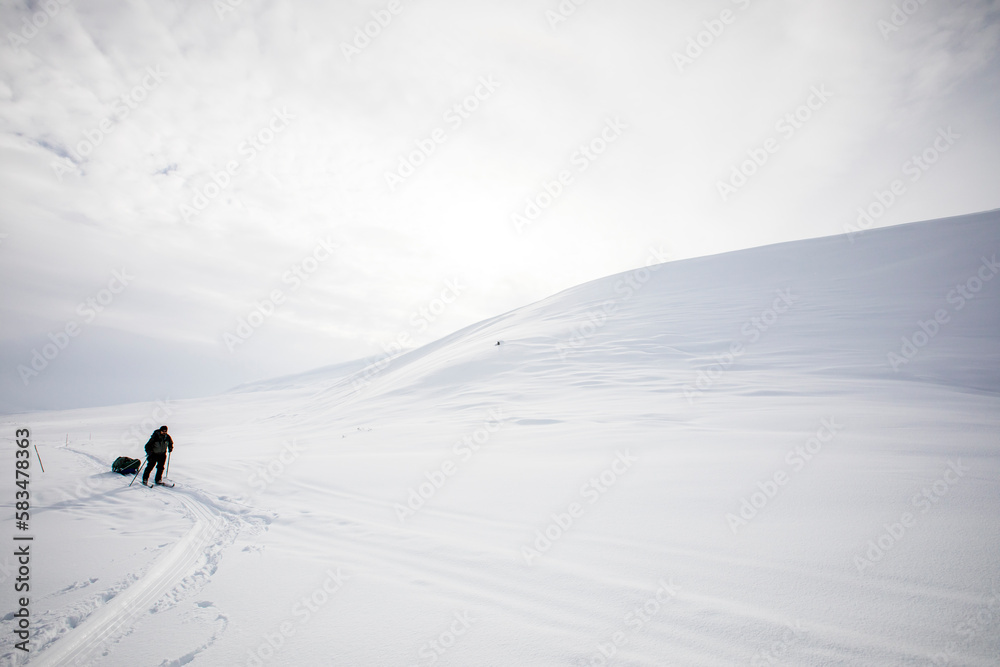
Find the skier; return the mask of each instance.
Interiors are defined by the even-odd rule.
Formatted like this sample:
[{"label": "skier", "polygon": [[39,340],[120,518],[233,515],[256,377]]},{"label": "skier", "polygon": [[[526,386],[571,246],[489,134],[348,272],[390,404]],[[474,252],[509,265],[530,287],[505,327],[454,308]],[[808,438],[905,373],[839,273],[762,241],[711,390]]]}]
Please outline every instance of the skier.
[{"label": "skier", "polygon": [[143,484],[148,485],[148,479],[155,464],[156,469],[155,484],[163,484],[162,479],[166,457],[168,451],[172,452],[173,447],[173,443],[172,439],[168,433],[168,427],[165,425],[154,431],[145,447],[148,462],[143,474]]}]

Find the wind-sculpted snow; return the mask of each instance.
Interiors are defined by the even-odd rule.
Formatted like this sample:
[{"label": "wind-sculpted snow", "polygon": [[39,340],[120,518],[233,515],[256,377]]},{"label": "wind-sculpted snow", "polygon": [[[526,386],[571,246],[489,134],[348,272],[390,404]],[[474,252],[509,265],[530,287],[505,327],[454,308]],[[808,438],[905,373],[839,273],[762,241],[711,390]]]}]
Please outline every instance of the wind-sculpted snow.
[{"label": "wind-sculpted snow", "polygon": [[[106,471],[123,449],[118,436],[143,420],[148,405],[19,416],[17,423],[31,426],[47,469],[36,485],[33,664],[172,665],[996,665],[1000,620],[1000,512],[1000,225],[1000,214],[993,212],[654,265],[593,281],[462,330],[419,349],[245,386],[220,397],[171,402],[174,489],[147,489]],[[0,655],[17,662],[6,617]]]}]

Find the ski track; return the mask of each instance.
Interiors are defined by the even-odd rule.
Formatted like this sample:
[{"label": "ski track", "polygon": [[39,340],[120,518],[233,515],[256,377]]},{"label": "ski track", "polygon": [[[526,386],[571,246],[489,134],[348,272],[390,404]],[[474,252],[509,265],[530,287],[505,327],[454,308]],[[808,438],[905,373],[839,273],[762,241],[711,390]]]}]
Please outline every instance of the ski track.
[{"label": "ski track", "polygon": [[[110,599],[67,633],[44,647],[32,664],[41,667],[72,665],[77,666],[95,664],[109,650],[109,643],[127,633],[147,613],[174,605],[183,597],[204,585],[215,570],[223,551],[233,542],[242,522],[240,517],[213,506],[211,502],[200,498],[198,493],[175,488],[168,491],[194,520],[193,526],[169,551],[158,558],[143,576]],[[199,647],[175,664],[184,664],[217,640],[225,630],[226,618],[220,614],[224,627],[212,637],[206,645]]]},{"label": "ski track", "polygon": [[[360,518],[349,513],[325,511],[313,514],[310,531],[336,535],[335,551],[351,568],[394,580],[396,584],[415,586],[452,598],[454,602],[482,609],[501,609],[523,619],[527,627],[574,638],[603,626],[615,629],[607,610],[594,607],[594,590],[601,590],[600,599],[634,599],[638,603],[649,597],[651,581],[606,574],[547,553],[536,566],[526,566],[513,550],[488,549],[483,541],[472,551],[462,539]],[[770,644],[764,629],[780,630],[800,622],[812,638],[821,637],[826,647],[825,659],[841,664],[883,655],[887,659],[904,656],[918,664],[927,655],[918,647],[821,618],[789,618],[788,613],[762,605],[759,601],[742,600],[694,590],[700,581],[718,585],[718,564],[756,571],[760,577],[781,576],[799,578],[813,591],[821,582],[829,586],[857,586],[857,578],[841,572],[810,570],[802,567],[661,545],[655,547],[630,540],[580,534],[581,541],[616,547],[623,553],[643,552],[665,564],[665,578],[680,572],[679,591],[664,615],[666,622],[651,624],[642,630],[652,642],[682,649],[686,664],[716,665],[720,648],[717,638],[737,627],[760,634],[759,646]],[[943,599],[959,597],[952,591],[871,577],[865,584],[902,599],[913,596]],[[489,521],[455,512],[428,509],[426,513],[498,528],[519,527],[526,535],[530,527],[499,521]],[[371,506],[389,506],[385,501],[328,489],[324,494]],[[747,656],[733,654],[728,657],[735,662],[745,661]],[[483,568],[483,559],[491,562],[490,568]],[[607,638],[598,634],[594,642]],[[318,491],[314,485],[300,484]]]},{"label": "ski track", "polygon": [[[991,529],[995,483],[962,481],[919,535],[893,553],[897,561],[859,577],[848,557],[777,548],[762,539],[728,542],[700,531],[703,507],[655,531],[639,531],[633,521],[584,523],[528,565],[519,551],[544,519],[525,521],[519,506],[478,516],[467,505],[435,499],[402,525],[390,499],[329,487],[334,457],[320,457],[310,475],[290,474],[269,497],[244,496],[238,480],[203,480],[217,495],[193,489],[153,490],[193,525],[175,544],[161,544],[141,577],[131,574],[60,615],[44,629],[36,665],[118,664],[125,661],[123,636],[157,625],[146,613],[174,609],[182,624],[162,623],[168,632],[192,621],[212,629],[158,658],[162,667],[243,655],[241,624],[268,612],[259,595],[226,615],[210,601],[192,602],[189,596],[206,585],[241,529],[269,524],[276,534],[247,544],[249,552],[281,545],[273,559],[289,572],[258,566],[249,576],[276,576],[275,585],[296,580],[298,563],[336,562],[353,578],[360,609],[353,608],[322,629],[298,636],[299,664],[389,664],[373,637],[403,653],[417,624],[380,638],[385,614],[464,608],[484,621],[479,655],[462,663],[449,654],[445,664],[929,665],[929,655],[959,641],[947,664],[995,666],[995,625],[980,625],[966,644],[934,626],[942,606],[957,619],[993,612],[953,566],[963,558],[989,573],[988,540],[966,540],[948,552],[931,538],[968,536],[967,516],[982,516],[983,531]],[[248,442],[247,469],[276,459],[271,446],[282,435],[295,435],[347,457],[385,455],[386,465],[411,466],[399,453],[436,454],[441,423],[479,425],[480,412],[501,404],[511,425],[539,427],[511,452],[546,464],[607,448],[602,436],[612,425],[628,421],[630,437],[657,439],[668,426],[698,445],[740,455],[690,474],[709,490],[677,492],[677,501],[702,502],[710,490],[729,494],[728,483],[753,476],[735,471],[749,457],[732,440],[746,429],[748,445],[786,434],[826,405],[851,410],[872,399],[871,413],[859,409],[858,444],[841,442],[809,469],[820,491],[836,479],[836,495],[800,495],[836,504],[835,514],[848,520],[890,502],[854,470],[869,445],[878,457],[898,457],[898,467],[883,471],[896,490],[931,482],[919,455],[986,450],[977,432],[947,422],[938,431],[930,424],[939,417],[970,415],[976,429],[995,428],[995,401],[976,398],[957,363],[988,365],[996,357],[995,329],[996,297],[985,291],[900,378],[888,378],[868,363],[913,327],[908,318],[933,313],[941,298],[909,298],[920,290],[943,287],[920,276],[969,276],[964,260],[1000,239],[994,213],[975,238],[942,246],[952,255],[901,252],[911,234],[928,248],[959,236],[952,229],[910,228],[867,235],[870,258],[837,260],[826,239],[801,243],[806,257],[830,262],[814,276],[778,247],[671,265],[582,345],[572,346],[572,362],[556,361],[554,348],[601,303],[616,277],[598,281],[462,330],[415,351],[338,376],[323,372],[272,382],[276,394],[235,394],[211,404],[202,439]],[[692,407],[671,402],[697,373],[718,366],[711,354],[732,341],[735,325],[758,314],[758,296],[790,283],[801,301]],[[626,624],[626,615],[649,600],[662,580],[677,590],[638,630]],[[920,411],[931,395],[942,404],[921,423],[899,413],[876,417],[877,407],[898,403]],[[354,613],[370,626],[345,641],[348,658],[335,654],[338,629],[350,627]],[[399,426],[388,437],[365,439],[363,434],[401,419],[420,425],[412,439]],[[732,289],[728,265],[736,258],[761,277]],[[599,649],[618,630],[628,635],[613,659],[600,661]],[[883,301],[866,302],[872,283],[906,284]],[[806,509],[783,521],[776,507],[770,529],[796,528]],[[107,469],[105,460],[67,446],[90,469]],[[927,537],[927,530],[954,517],[961,530]],[[906,566],[905,556],[921,557],[920,547],[936,558],[920,569]],[[964,394],[915,389],[916,382],[960,388]],[[41,510],[88,509],[80,497]],[[54,599],[96,583],[80,580],[49,596]],[[848,546],[870,534],[835,533]],[[231,428],[214,425],[228,413],[241,416]],[[364,470],[359,466],[351,489],[363,489]],[[503,346],[483,348],[483,338],[505,340]],[[791,537],[794,548],[811,539],[807,533]],[[893,269],[892,257],[905,257],[908,264]],[[336,436],[359,438],[337,448]],[[932,569],[939,562],[950,568],[937,577]],[[245,585],[245,577],[232,577],[231,588]]]},{"label": "ski track", "polygon": [[[855,585],[858,579],[853,571],[820,571],[806,566],[769,560],[760,560],[712,551],[660,544],[652,545],[648,542],[592,533],[584,533],[574,536],[579,542],[606,547],[615,547],[625,553],[639,550],[650,553],[651,557],[664,562],[688,559],[694,564],[709,561],[731,568],[751,568],[768,571],[773,575],[784,577],[795,576],[819,580],[838,585]],[[921,583],[884,579],[873,573],[866,578],[866,586],[883,592],[925,596],[945,600],[956,600],[975,603],[977,598],[966,593]],[[501,530],[528,534],[537,526],[492,518],[483,517],[450,509],[424,506],[420,514],[452,521],[457,525],[456,534],[460,534],[465,525],[479,527],[489,526]],[[297,485],[301,488],[336,499],[383,510],[387,516],[394,514],[393,502],[336,489],[322,487],[314,483],[298,481]],[[381,522],[326,510],[323,515],[357,524],[365,524],[378,529],[411,537],[418,534],[440,540],[440,533],[426,533],[409,525],[405,527],[393,521]],[[331,502],[329,506],[343,506]]]}]

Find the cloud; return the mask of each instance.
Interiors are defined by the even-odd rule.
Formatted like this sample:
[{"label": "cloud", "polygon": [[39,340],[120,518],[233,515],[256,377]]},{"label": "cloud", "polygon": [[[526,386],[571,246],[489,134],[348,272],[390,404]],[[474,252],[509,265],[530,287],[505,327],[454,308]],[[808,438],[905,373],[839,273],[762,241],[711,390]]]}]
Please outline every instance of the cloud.
[{"label": "cloud", "polygon": [[[676,258],[834,232],[944,124],[958,125],[968,137],[880,225],[995,205],[996,146],[997,11],[994,3],[927,3],[886,40],[877,26],[892,4],[855,2],[733,2],[677,8],[655,2],[587,3],[554,27],[544,14],[559,4],[458,5],[439,1],[404,2],[388,24],[372,26],[384,4],[244,2],[220,16],[211,3],[66,4],[23,44],[10,43],[40,9],[22,4],[0,8],[0,34],[8,36],[0,66],[0,213],[2,316],[16,325],[0,335],[6,360],[24,357],[123,265],[136,274],[133,285],[88,335],[96,339],[86,354],[103,355],[124,335],[141,355],[190,368],[191,392],[374,354],[446,280],[460,275],[470,288],[451,311],[413,338],[416,344],[586,280],[635,267],[650,245],[668,244]],[[239,351],[229,352],[222,338],[254,303],[282,284],[281,275],[329,235],[341,248]],[[731,201],[720,201],[716,183],[775,131],[775,121],[802,104],[812,86],[824,83],[835,95]],[[629,126],[522,235],[509,220],[560,171],[574,168],[573,155],[616,116]],[[682,73],[672,58],[725,10],[736,17]],[[445,136],[396,190],[385,179],[438,128]],[[500,84],[455,126],[446,115],[476,91],[485,76]],[[66,398],[87,385],[84,375],[67,379]],[[7,403],[23,406],[13,383]],[[210,382],[198,368],[217,369]]]}]

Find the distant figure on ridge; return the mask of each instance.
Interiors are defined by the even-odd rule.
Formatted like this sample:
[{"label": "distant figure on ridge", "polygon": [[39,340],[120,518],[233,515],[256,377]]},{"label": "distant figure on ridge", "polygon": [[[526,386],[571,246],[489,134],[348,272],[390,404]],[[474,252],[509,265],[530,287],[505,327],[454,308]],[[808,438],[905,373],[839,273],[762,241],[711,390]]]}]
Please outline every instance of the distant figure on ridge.
[{"label": "distant figure on ridge", "polygon": [[148,479],[155,464],[156,469],[155,484],[163,484],[162,480],[167,452],[173,450],[173,442],[171,437],[168,433],[168,427],[165,425],[154,431],[145,447],[148,462],[143,474],[143,484],[148,485]]}]

